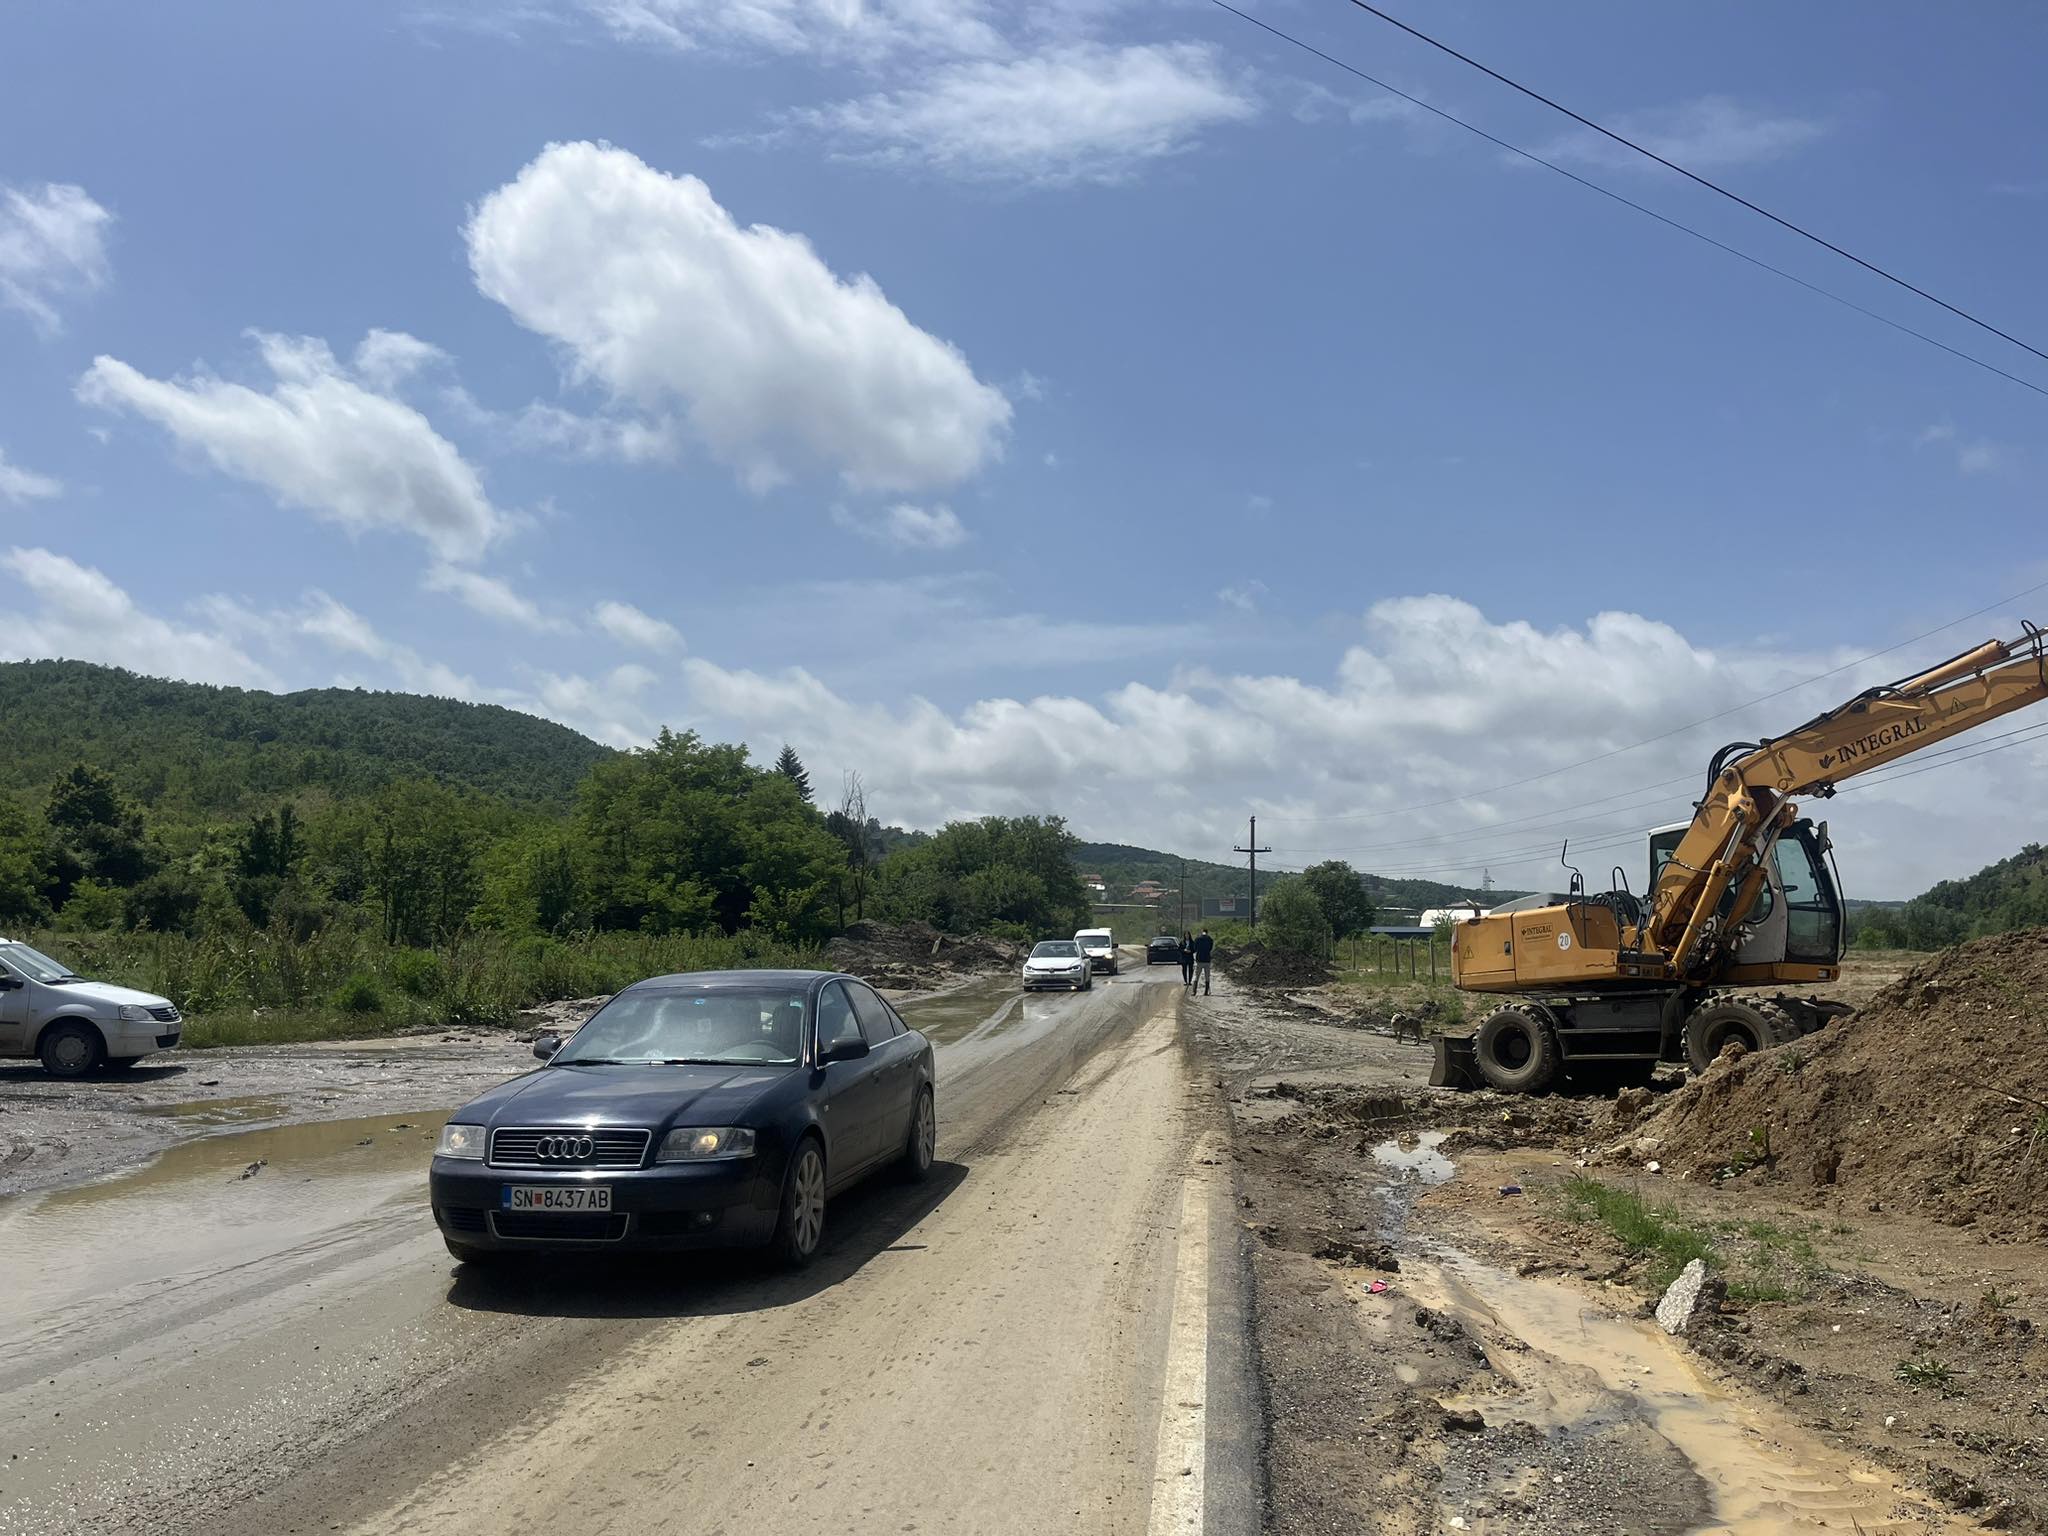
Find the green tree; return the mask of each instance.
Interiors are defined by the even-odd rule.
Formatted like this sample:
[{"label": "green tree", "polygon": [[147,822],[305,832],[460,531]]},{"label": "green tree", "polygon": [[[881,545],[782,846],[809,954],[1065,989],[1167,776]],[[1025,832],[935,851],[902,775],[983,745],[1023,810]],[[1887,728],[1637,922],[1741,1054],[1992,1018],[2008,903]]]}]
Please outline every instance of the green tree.
[{"label": "green tree", "polygon": [[921,919],[948,931],[967,932],[998,922],[1018,925],[1040,934],[1069,934],[1087,923],[1091,908],[1071,858],[1075,841],[1061,817],[988,817],[949,824],[926,841],[897,849],[875,872],[876,905],[889,917]]},{"label": "green tree", "polygon": [[1331,860],[1308,867],[1300,877],[1314,896],[1328,923],[1334,938],[1340,940],[1351,938],[1370,927],[1376,915],[1374,905],[1368,896],[1361,876],[1345,861]]},{"label": "green tree", "polygon": [[1305,879],[1296,877],[1277,882],[1262,899],[1259,911],[1259,933],[1271,948],[1321,958],[1327,956],[1332,938],[1332,928],[1313,890]]},{"label": "green tree", "polygon": [[58,841],[58,877],[65,898],[76,881],[85,878],[116,889],[134,884],[150,873],[158,861],[145,840],[142,814],[106,771],[82,762],[75,764],[53,784],[44,816]]},{"label": "green tree", "polygon": [[49,830],[40,818],[10,799],[0,797],[0,931],[38,925],[48,920],[50,913],[48,894],[52,879],[52,850]]},{"label": "green tree", "polygon": [[784,743],[774,769],[790,781],[797,789],[802,800],[807,804],[812,803],[813,795],[806,769],[791,745]]}]

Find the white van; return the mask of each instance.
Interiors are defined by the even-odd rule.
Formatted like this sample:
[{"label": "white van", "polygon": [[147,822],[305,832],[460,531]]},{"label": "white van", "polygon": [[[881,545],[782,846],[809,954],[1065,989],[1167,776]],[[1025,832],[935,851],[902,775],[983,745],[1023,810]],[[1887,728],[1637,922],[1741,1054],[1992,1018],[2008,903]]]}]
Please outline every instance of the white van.
[{"label": "white van", "polygon": [[183,1021],[176,1007],[162,997],[108,984],[89,981],[27,945],[0,937],[0,1058],[40,1057],[46,1071],[59,1078],[79,1078],[101,1068],[126,1068],[155,1051],[173,1048],[180,1042]]},{"label": "white van", "polygon": [[1112,929],[1082,929],[1073,937],[1089,960],[1092,971],[1116,975],[1120,969],[1118,952]]}]

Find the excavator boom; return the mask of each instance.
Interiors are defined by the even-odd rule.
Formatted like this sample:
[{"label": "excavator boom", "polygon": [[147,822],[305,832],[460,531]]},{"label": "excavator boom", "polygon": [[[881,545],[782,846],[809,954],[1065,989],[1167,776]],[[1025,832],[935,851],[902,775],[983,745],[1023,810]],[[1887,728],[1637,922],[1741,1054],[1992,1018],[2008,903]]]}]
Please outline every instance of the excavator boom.
[{"label": "excavator boom", "polygon": [[1695,975],[1719,945],[1747,916],[1763,883],[1763,865],[1777,836],[1794,817],[1790,795],[1831,795],[1837,783],[1920,751],[2048,696],[2048,660],[2041,631],[2030,625],[2018,640],[1987,642],[1917,675],[1865,692],[1776,739],[1722,748],[1710,770],[1710,784],[1691,825],[1657,879],[1641,934],[1643,944],[1671,957],[1677,975]]}]

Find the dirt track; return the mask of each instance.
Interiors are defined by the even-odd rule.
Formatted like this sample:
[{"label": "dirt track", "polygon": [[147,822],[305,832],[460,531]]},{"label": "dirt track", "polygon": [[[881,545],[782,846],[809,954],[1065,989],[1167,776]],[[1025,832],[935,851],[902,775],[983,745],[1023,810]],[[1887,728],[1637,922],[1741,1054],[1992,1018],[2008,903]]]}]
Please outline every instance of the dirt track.
[{"label": "dirt track", "polygon": [[0,1474],[0,1532],[159,1532],[669,1530],[1248,1531],[1257,1525],[1256,1423],[1221,1113],[1179,1041],[1176,989],[1139,969],[1089,995],[1018,999],[962,993],[929,1009],[940,1044],[941,1166],[925,1187],[874,1186],[835,1202],[827,1250],[802,1277],[771,1273],[743,1260],[545,1266],[508,1279],[452,1275],[421,1194],[430,1113],[258,1131],[187,1142],[136,1174],[17,1199],[0,1208],[0,1279],[14,1299],[0,1346],[0,1431],[16,1457]]}]

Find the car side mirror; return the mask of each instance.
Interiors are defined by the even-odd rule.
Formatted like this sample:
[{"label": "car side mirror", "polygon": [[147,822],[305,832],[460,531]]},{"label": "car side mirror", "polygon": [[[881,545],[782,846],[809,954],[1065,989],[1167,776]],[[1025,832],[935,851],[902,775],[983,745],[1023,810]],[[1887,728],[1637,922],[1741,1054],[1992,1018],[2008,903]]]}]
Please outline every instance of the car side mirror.
[{"label": "car side mirror", "polygon": [[20,978],[9,975],[0,975],[0,991],[11,991],[21,989],[24,985]]},{"label": "car side mirror", "polygon": [[542,1061],[549,1061],[561,1049],[563,1042],[560,1036],[552,1034],[543,1034],[535,1039],[532,1050],[535,1057]]},{"label": "car side mirror", "polygon": [[820,1053],[819,1063],[822,1067],[836,1062],[858,1060],[870,1055],[870,1048],[864,1039],[857,1037],[840,1039]]}]

